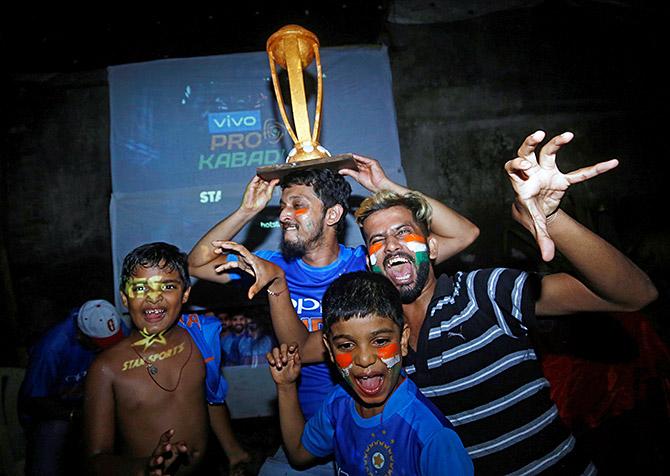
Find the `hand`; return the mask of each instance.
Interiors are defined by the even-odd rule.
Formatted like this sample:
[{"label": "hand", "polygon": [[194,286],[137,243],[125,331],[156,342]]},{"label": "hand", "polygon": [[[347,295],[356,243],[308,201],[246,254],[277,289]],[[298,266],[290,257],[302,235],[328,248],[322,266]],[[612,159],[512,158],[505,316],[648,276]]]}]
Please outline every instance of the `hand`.
[{"label": "hand", "polygon": [[589,179],[612,169],[618,165],[617,159],[606,161],[565,174],[559,171],[556,165],[556,154],[563,146],[571,141],[574,135],[569,131],[555,137],[542,147],[538,160],[534,150],[545,137],[544,131],[537,131],[525,139],[518,151],[518,157],[506,163],[505,167],[516,194],[516,201],[513,207],[513,217],[533,234],[537,242],[544,260],[549,261],[554,258],[555,246],[548,232],[548,219],[556,212],[562,198],[569,186]]},{"label": "hand", "polygon": [[174,435],[174,429],[169,429],[160,436],[158,444],[154,450],[149,460],[146,473],[150,476],[163,476],[176,474],[181,465],[188,465],[191,457],[186,443],[182,441],[173,444],[169,442]]},{"label": "hand", "polygon": [[255,278],[255,282],[249,289],[247,298],[251,299],[261,290],[267,286],[271,285],[276,281],[279,288],[271,291],[281,292],[286,289],[285,276],[283,270],[278,266],[253,254],[245,246],[229,241],[212,241],[216,254],[224,254],[233,251],[238,257],[238,261],[228,261],[215,268],[216,273],[224,272],[234,269],[238,269],[247,273]]},{"label": "hand", "polygon": [[264,209],[268,202],[271,200],[274,188],[279,183],[279,179],[274,179],[270,182],[266,181],[258,176],[254,176],[245,189],[240,208],[247,212],[256,213]]},{"label": "hand", "polygon": [[373,193],[383,189],[391,189],[394,184],[386,175],[383,169],[377,160],[359,155],[352,154],[359,170],[346,169],[342,169],[338,172],[342,175],[350,176],[369,191]]},{"label": "hand", "polygon": [[266,357],[269,364],[272,377],[277,385],[287,385],[294,384],[300,375],[301,365],[300,356],[297,343],[292,343],[288,345],[284,343],[277,347],[273,348],[272,351],[267,353]]}]

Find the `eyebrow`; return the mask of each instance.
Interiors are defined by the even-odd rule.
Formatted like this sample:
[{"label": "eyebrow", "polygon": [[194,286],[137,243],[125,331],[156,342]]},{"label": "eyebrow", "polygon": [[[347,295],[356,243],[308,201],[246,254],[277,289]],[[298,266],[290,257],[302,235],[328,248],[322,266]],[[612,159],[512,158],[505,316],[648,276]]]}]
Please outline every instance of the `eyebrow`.
[{"label": "eyebrow", "polygon": [[398,224],[393,226],[388,230],[382,233],[376,233],[369,236],[368,239],[369,240],[376,237],[383,236],[381,237],[388,235],[387,231],[389,231],[392,233],[403,227],[408,226],[412,227],[412,224],[408,222],[403,222],[405,223]]},{"label": "eyebrow", "polygon": [[[384,334],[393,333],[393,329],[391,328],[382,328],[371,332],[370,335],[374,337],[376,337],[381,334]],[[344,334],[338,334],[332,336],[333,341],[334,340],[340,338],[342,338],[350,340],[355,340],[352,335]]]}]

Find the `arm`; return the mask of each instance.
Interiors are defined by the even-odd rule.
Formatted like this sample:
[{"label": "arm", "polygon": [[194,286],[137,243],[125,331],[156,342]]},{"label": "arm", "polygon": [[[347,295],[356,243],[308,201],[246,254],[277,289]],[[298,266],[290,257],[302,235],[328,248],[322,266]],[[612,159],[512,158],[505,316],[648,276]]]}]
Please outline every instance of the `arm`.
[{"label": "arm", "polygon": [[213,269],[218,265],[224,263],[227,259],[211,243],[216,240],[230,240],[267,205],[272,196],[274,188],[278,184],[278,179],[268,182],[255,175],[246,188],[239,208],[208,231],[195,245],[191,251],[188,258],[190,274],[199,278],[216,282],[225,283],[229,281],[228,275],[216,273]]},{"label": "arm", "polygon": [[241,446],[237,440],[233,431],[231,421],[229,410],[225,403],[220,405],[208,405],[209,420],[211,427],[227,457],[231,468],[237,464],[250,459],[249,455]]},{"label": "arm", "polygon": [[[431,232],[438,242],[438,255],[436,259],[437,265],[461,251],[471,244],[479,235],[478,227],[461,215],[441,202],[421,193],[430,205],[432,209]],[[372,193],[385,189],[400,194],[405,194],[411,190],[390,180],[377,160],[353,154],[359,170],[344,169],[340,170],[341,174],[351,177]]]},{"label": "arm", "polygon": [[267,359],[269,364],[272,377],[276,384],[277,389],[280,424],[283,442],[289,459],[292,464],[300,466],[308,464],[316,458],[303,447],[301,440],[305,425],[305,421],[299,405],[296,382],[300,374],[301,363],[297,345],[294,343],[290,345],[283,344],[278,348],[274,348],[272,352],[267,354]]},{"label": "arm", "polygon": [[146,459],[122,457],[114,454],[115,424],[115,417],[114,392],[112,385],[113,375],[110,369],[105,366],[102,359],[98,358],[93,363],[89,369],[86,380],[85,389],[84,412],[85,417],[84,426],[84,434],[88,464],[91,474],[100,475],[145,475],[145,467],[147,463]]},{"label": "arm", "polygon": [[278,266],[251,253],[243,246],[233,242],[217,242],[217,247],[225,252],[234,252],[239,256],[239,260],[223,263],[216,268],[216,272],[220,273],[233,269],[239,269],[255,277],[256,281],[249,289],[248,298],[252,299],[256,294],[266,288],[268,292],[268,296],[271,318],[274,331],[279,343],[295,342],[301,349],[301,360],[307,363],[322,362],[326,360],[326,350],[323,343],[321,331],[309,332],[298,317],[293,306],[283,270]]},{"label": "arm", "polygon": [[558,208],[561,199],[570,185],[590,179],[617,166],[619,161],[613,160],[604,162],[566,174],[560,173],[555,163],[556,154],[561,147],[572,140],[573,134],[565,133],[555,137],[542,148],[538,159],[533,151],[544,138],[544,132],[538,131],[527,138],[519,150],[519,158],[509,161],[505,166],[517,196],[513,209],[513,217],[534,235],[540,247],[543,259],[547,261],[553,259],[555,246],[566,257],[583,277],[581,281],[567,274],[561,273],[550,275],[543,279],[541,295],[536,304],[536,314],[541,315],[555,315],[586,311],[632,311],[640,308],[657,298],[657,291],[645,273],[609,243],[574,220]]}]

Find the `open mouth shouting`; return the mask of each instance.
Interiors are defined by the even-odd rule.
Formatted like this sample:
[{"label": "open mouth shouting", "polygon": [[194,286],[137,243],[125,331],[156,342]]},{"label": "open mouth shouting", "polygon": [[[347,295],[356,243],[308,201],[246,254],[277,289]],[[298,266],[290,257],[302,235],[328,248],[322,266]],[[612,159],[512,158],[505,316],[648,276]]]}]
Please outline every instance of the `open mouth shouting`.
[{"label": "open mouth shouting", "polygon": [[416,264],[414,259],[408,255],[403,253],[399,253],[392,256],[386,257],[383,262],[385,273],[389,279],[393,282],[396,287],[410,284],[415,281],[416,273]]},{"label": "open mouth shouting", "polygon": [[149,323],[156,323],[162,321],[167,315],[167,309],[160,307],[153,307],[151,308],[147,308],[143,310],[144,316],[144,320]]},{"label": "open mouth shouting", "polygon": [[[377,373],[371,373],[367,375],[357,376],[353,376],[352,380],[355,384],[357,388],[357,393],[363,397],[373,398],[379,396],[384,386],[386,372],[381,372]],[[385,397],[386,393],[387,392],[383,392]]]}]

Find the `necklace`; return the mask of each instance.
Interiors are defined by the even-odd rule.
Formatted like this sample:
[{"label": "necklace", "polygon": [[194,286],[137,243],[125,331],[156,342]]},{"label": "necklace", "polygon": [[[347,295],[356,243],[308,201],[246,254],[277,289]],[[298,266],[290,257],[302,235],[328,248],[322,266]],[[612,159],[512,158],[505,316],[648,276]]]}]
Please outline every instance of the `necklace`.
[{"label": "necklace", "polygon": [[162,385],[156,380],[155,375],[157,375],[159,370],[153,363],[145,359],[135,348],[131,346],[133,350],[138,356],[146,365],[147,372],[151,379],[158,387],[167,392],[174,392],[178,387],[180,383],[182,377],[182,373],[186,365],[190,360],[192,354],[193,346],[192,340],[189,337],[190,350],[187,358],[184,363],[181,367],[179,372],[178,379],[176,385],[172,388],[167,388]]}]

